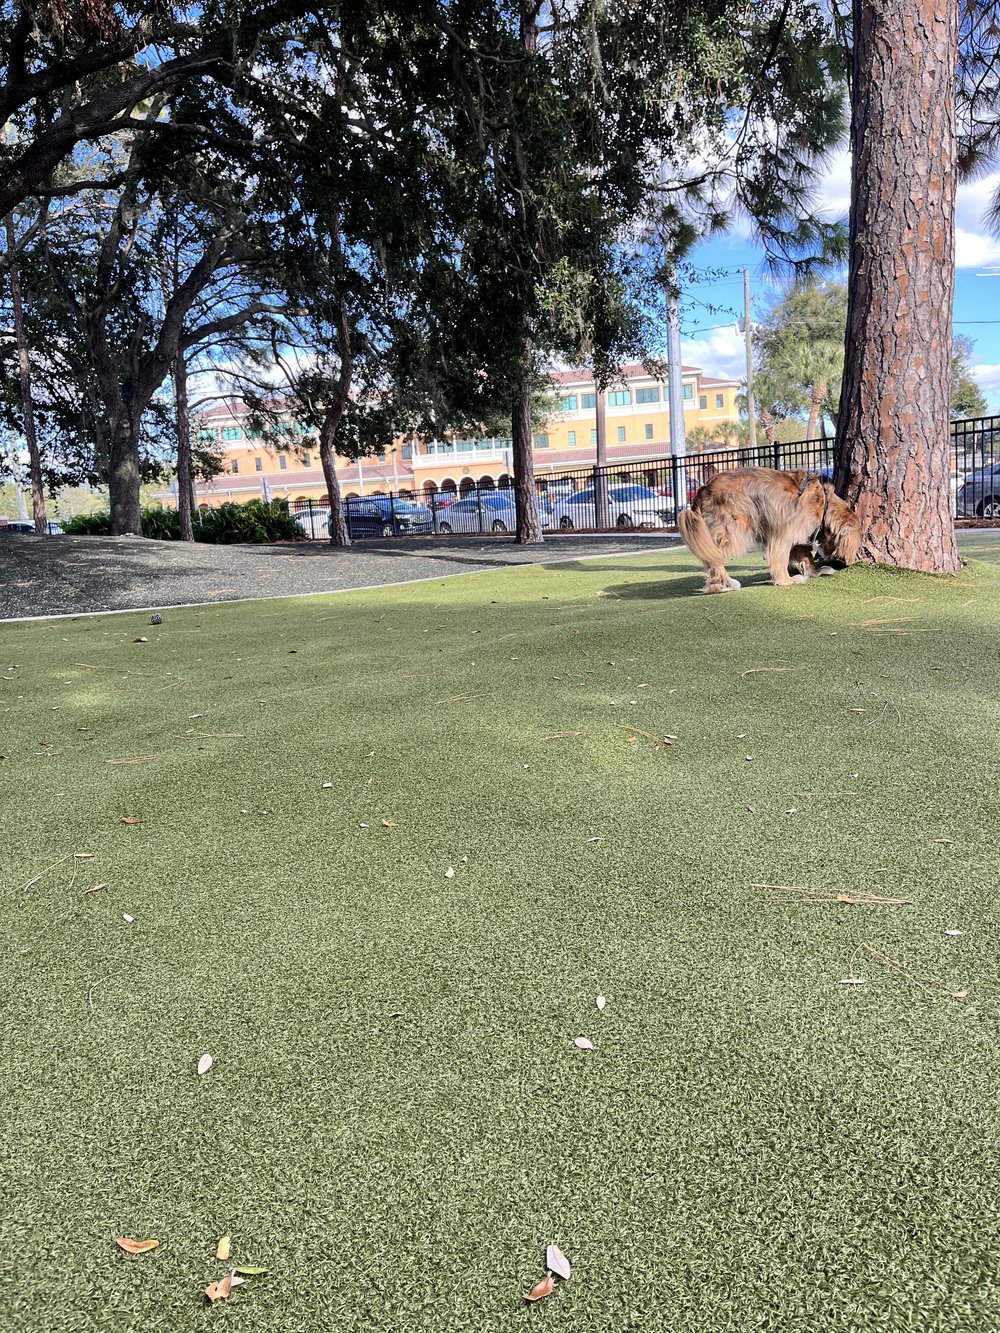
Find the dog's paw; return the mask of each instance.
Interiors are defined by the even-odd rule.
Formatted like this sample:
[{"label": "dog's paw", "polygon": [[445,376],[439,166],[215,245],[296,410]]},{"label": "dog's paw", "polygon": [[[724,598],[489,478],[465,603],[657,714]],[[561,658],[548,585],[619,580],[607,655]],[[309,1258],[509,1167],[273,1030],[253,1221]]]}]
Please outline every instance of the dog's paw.
[{"label": "dog's paw", "polygon": [[737,579],[730,579],[729,583],[727,586],[726,591],[734,591],[741,590],[742,585]]},{"label": "dog's paw", "polygon": [[837,571],[832,567],[828,565],[825,565],[819,568],[818,572],[820,576],[829,577],[835,575]]},{"label": "dog's paw", "polygon": [[791,576],[791,583],[796,584],[803,584],[808,582],[808,576],[804,574],[796,574]]}]

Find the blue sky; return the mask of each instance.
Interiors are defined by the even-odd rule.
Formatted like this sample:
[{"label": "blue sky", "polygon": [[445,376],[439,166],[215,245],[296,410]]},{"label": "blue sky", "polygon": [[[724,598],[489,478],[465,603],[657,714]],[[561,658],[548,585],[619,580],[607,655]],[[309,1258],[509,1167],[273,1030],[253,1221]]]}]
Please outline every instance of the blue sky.
[{"label": "blue sky", "polygon": [[[1000,413],[1000,242],[989,234],[983,219],[988,202],[1000,184],[1000,171],[959,187],[956,223],[956,257],[955,332],[967,335],[974,340],[973,370],[993,411]],[[688,289],[683,322],[683,357],[685,364],[701,366],[706,373],[743,378],[745,362],[742,336],[735,328],[729,310],[742,313],[742,277],[736,273],[717,282],[704,282]],[[758,314],[776,294],[776,281],[765,269],[762,251],[749,240],[747,228],[737,225],[728,235],[701,243],[690,258],[698,269],[750,269],[752,306]],[[849,201],[850,169],[846,149],[832,158],[817,188],[817,205],[830,218],[846,216]],[[727,307],[726,312],[711,314],[704,305]],[[982,276],[993,270],[997,277]]]}]

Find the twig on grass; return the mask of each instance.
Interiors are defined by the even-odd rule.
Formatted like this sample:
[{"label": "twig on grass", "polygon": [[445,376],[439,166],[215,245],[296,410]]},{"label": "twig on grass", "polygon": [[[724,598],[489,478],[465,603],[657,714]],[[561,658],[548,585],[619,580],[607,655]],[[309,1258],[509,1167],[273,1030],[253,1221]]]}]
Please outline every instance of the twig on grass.
[{"label": "twig on grass", "polygon": [[21,887],[22,892],[31,888],[41,880],[49,872],[72,858],[74,863],[73,876],[70,887],[75,880],[78,868],[78,861],[92,859],[94,853],[82,852],[72,852],[66,854],[45,868]]},{"label": "twig on grass", "polygon": [[669,735],[661,736],[657,736],[638,727],[628,726],[624,724],[618,724],[621,729],[625,730],[634,736],[642,735],[654,743],[655,748],[659,748],[662,746],[672,747],[677,738]]},{"label": "twig on grass", "polygon": [[489,697],[488,691],[479,693],[474,693],[458,694],[441,700],[435,701],[435,706],[457,702],[462,702],[474,700],[480,698]]},{"label": "twig on grass", "polygon": [[907,979],[915,982],[924,989],[933,990],[941,988],[951,989],[942,979],[911,971],[869,943],[861,941],[852,954],[849,966],[849,975],[853,975],[854,964],[859,954],[863,952],[874,958],[877,962]]},{"label": "twig on grass", "polygon": [[838,904],[848,906],[895,906],[912,905],[912,900],[904,898],[889,898],[866,893],[850,894],[831,894],[824,891],[805,887],[752,882],[750,887],[754,888],[802,895],[804,901],[812,903]]},{"label": "twig on grass", "polygon": [[105,759],[103,762],[108,765],[116,766],[140,764],[154,760],[159,756],[156,755]]},{"label": "twig on grass", "polygon": [[782,666],[768,667],[751,668],[741,672],[741,678],[745,678],[753,674],[768,673],[782,673],[791,670],[791,668]]},{"label": "twig on grass", "polygon": [[88,1006],[91,1013],[94,1013],[93,998],[94,989],[110,978],[106,977],[91,984],[88,993]]}]

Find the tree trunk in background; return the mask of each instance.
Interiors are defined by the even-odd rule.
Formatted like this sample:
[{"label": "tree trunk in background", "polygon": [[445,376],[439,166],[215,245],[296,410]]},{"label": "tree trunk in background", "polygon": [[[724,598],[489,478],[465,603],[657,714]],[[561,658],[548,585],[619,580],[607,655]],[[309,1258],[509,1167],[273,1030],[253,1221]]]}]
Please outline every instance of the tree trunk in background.
[{"label": "tree trunk in background", "polygon": [[817,438],[818,428],[824,400],[827,395],[828,384],[824,378],[813,384],[811,394],[810,411],[807,424],[806,441],[812,441]]},{"label": "tree trunk in background", "polygon": [[194,542],[193,522],[192,485],[193,480],[190,423],[187,390],[187,369],[183,353],[179,353],[174,363],[174,379],[177,437],[177,463],[178,511],[180,527],[180,540],[188,542]]},{"label": "tree trunk in background", "polygon": [[608,479],[606,471],[608,460],[607,455],[606,390],[595,382],[596,439],[594,487],[595,491],[595,521],[598,529],[610,527],[610,503]]},{"label": "tree trunk in background", "polygon": [[931,572],[952,572],[959,567],[951,514],[949,412],[952,345],[956,163],[955,86],[958,5],[937,0],[853,0],[852,182],[848,321],[843,385],[837,432],[836,488],[857,511],[862,523],[862,555],[872,561]]},{"label": "tree trunk in background", "polygon": [[352,545],[343,509],[342,495],[336,471],[335,450],[335,438],[342,412],[331,412],[327,414],[320,431],[320,457],[331,511],[330,524],[330,541],[333,546],[348,547]]},{"label": "tree trunk in background", "polygon": [[110,535],[115,536],[132,535],[141,537],[140,485],[138,427],[126,418],[114,424],[110,440],[108,479],[110,503]]},{"label": "tree trunk in background", "polygon": [[[44,485],[33,408],[30,362],[24,324],[19,261],[11,257],[10,268],[10,281],[14,332],[17,355],[23,429],[29,458],[29,471],[34,525],[37,535],[47,535],[48,530],[44,496]],[[14,257],[16,240],[12,218],[8,215],[5,219],[5,235],[8,256]]]},{"label": "tree trunk in background", "polygon": [[539,516],[534,471],[531,420],[532,382],[527,378],[514,398],[512,413],[512,455],[516,512],[516,543],[521,544],[541,544],[544,540]]}]

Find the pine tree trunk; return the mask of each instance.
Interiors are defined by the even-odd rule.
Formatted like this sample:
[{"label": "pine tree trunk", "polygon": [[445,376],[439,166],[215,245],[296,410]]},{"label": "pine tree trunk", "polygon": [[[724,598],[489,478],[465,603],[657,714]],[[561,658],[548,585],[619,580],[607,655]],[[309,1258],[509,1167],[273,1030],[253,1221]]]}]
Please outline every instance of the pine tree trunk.
[{"label": "pine tree trunk", "polygon": [[344,513],[342,495],[336,471],[335,450],[335,438],[342,412],[329,412],[320,430],[320,459],[326,485],[331,514],[330,521],[330,542],[333,546],[348,547],[352,544]]},{"label": "pine tree trunk", "polygon": [[853,0],[852,180],[848,325],[843,385],[837,430],[837,488],[860,515],[863,534],[862,555],[870,560],[930,572],[952,572],[959,567],[951,514],[949,416],[951,364],[956,164],[955,85],[958,5],[937,0]]},{"label": "pine tree trunk", "polygon": [[531,414],[531,380],[526,380],[514,398],[512,413],[512,455],[516,512],[516,544],[540,544],[544,541],[538,510],[532,447]]},{"label": "pine tree trunk", "polygon": [[181,541],[194,542],[193,522],[192,489],[193,476],[192,467],[190,422],[187,392],[187,369],[183,354],[179,353],[175,361],[174,379],[177,437],[177,466],[178,510]]},{"label": "pine tree trunk", "polygon": [[809,418],[807,423],[806,440],[811,442],[817,438],[819,421],[823,403],[827,393],[827,380],[819,380],[812,386]]},{"label": "pine tree trunk", "polygon": [[6,246],[10,262],[10,280],[14,334],[17,354],[23,428],[29,459],[29,471],[34,525],[37,535],[47,535],[48,529],[44,495],[44,485],[33,408],[30,361],[24,323],[19,261],[15,256],[16,238],[12,219],[9,214],[5,219]]},{"label": "pine tree trunk", "polygon": [[132,535],[141,537],[140,486],[138,428],[126,417],[114,424],[110,441],[108,480],[110,500],[110,532],[112,536]]}]

